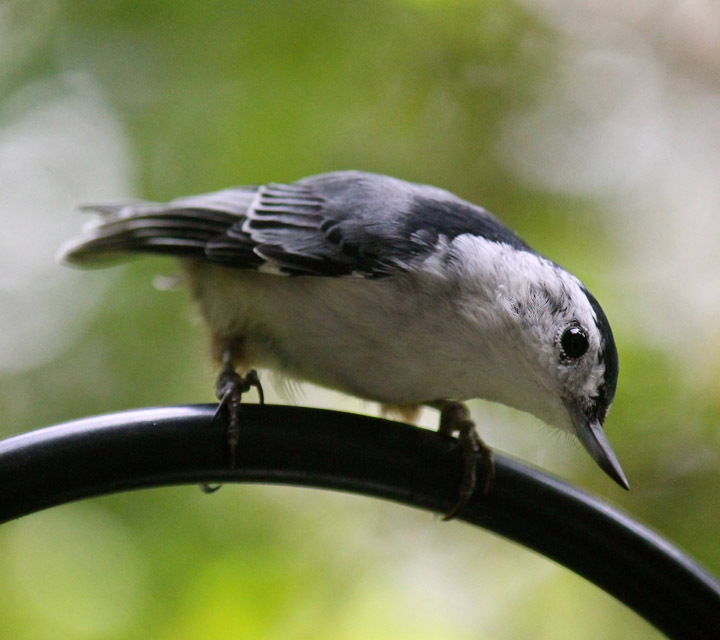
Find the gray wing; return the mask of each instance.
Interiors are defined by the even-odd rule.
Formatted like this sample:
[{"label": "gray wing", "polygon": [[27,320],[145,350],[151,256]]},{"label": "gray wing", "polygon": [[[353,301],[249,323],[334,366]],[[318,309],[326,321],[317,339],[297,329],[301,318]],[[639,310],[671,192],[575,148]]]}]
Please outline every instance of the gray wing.
[{"label": "gray wing", "polygon": [[239,268],[258,268],[275,273],[330,276],[353,275],[381,277],[409,268],[413,263],[428,256],[443,238],[449,240],[459,235],[469,233],[529,250],[525,244],[502,223],[480,207],[470,204],[443,190],[409,183],[389,177],[353,171],[317,175],[288,185],[278,184],[234,189],[177,200],[166,205],[142,204],[126,207],[94,207],[108,218],[94,230],[94,237],[75,243],[65,255],[66,261],[78,263],[96,253],[110,253],[114,250],[154,252],[203,257],[211,261]]},{"label": "gray wing", "polygon": [[435,250],[442,238],[449,240],[466,233],[478,235],[492,241],[508,243],[522,250],[531,249],[503,224],[482,208],[464,201],[446,191],[374,174],[348,171],[317,175],[289,185],[272,184],[259,188],[255,201],[248,210],[243,221],[233,225],[224,236],[209,243],[206,250],[208,259],[244,266],[237,258],[250,240],[255,254],[280,272],[332,276],[353,274],[369,277],[381,277],[406,269]]}]

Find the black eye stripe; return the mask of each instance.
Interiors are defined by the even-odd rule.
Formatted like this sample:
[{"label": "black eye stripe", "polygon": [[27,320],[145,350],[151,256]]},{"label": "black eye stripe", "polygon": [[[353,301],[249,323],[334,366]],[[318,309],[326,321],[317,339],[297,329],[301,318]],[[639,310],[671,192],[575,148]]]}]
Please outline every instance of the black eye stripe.
[{"label": "black eye stripe", "polygon": [[579,326],[575,325],[571,325],[564,330],[560,338],[560,347],[563,360],[568,361],[576,360],[584,355],[587,351],[589,347],[589,342],[586,332]]}]

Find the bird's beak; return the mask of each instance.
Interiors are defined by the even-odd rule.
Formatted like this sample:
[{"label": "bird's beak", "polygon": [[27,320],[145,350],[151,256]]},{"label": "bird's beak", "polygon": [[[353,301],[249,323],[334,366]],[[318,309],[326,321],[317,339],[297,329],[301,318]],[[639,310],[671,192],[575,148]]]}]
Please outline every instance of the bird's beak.
[{"label": "bird's beak", "polygon": [[625,489],[629,491],[629,485],[624,473],[608,441],[601,424],[597,419],[589,419],[583,415],[582,421],[576,428],[576,433],[581,443],[598,465],[616,482]]}]

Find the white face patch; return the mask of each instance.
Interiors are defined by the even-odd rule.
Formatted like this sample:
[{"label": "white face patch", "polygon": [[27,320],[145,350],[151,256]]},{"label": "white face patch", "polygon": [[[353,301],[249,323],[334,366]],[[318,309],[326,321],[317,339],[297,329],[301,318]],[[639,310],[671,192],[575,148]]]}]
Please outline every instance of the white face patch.
[{"label": "white face patch", "polygon": [[[604,378],[605,366],[600,357],[603,346],[595,312],[579,280],[551,261],[537,254],[469,235],[462,235],[453,241],[451,249],[457,257],[453,264],[459,269],[458,280],[463,289],[463,298],[478,306],[476,312],[485,324],[489,321],[501,328],[494,333],[494,339],[500,342],[517,380],[508,398],[502,401],[530,412],[550,424],[573,432],[577,426],[573,424],[571,407],[590,413]],[[588,349],[581,357],[572,360],[562,356],[561,337],[570,326],[578,326],[587,337]]]}]

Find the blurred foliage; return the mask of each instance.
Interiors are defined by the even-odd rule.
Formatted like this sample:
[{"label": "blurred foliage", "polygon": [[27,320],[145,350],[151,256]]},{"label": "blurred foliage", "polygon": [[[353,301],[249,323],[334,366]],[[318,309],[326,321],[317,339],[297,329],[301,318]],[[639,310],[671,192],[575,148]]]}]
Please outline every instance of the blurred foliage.
[{"label": "blurred foliage", "polygon": [[[86,415],[141,406],[211,401],[214,372],[205,358],[205,338],[183,292],[159,291],[151,286],[156,275],[172,273],[173,263],[153,258],[99,273],[73,273],[54,265],[49,247],[82,222],[72,204],[120,197],[167,198],[239,184],[290,180],[323,171],[352,167],[443,186],[498,213],[536,248],[571,269],[595,291],[613,321],[621,357],[620,387],[607,430],[634,490],[622,496],[581,451],[524,416],[479,402],[475,408],[485,439],[615,501],[720,573],[720,549],[715,540],[720,519],[718,399],[717,281],[697,272],[707,304],[703,313],[679,313],[668,273],[695,264],[691,254],[678,252],[665,271],[645,272],[637,265],[651,262],[659,235],[647,244],[643,234],[667,230],[668,247],[679,238],[674,221],[689,212],[678,203],[702,202],[690,186],[678,196],[667,218],[657,218],[655,182],[639,180],[621,193],[559,187],[572,165],[543,139],[563,138],[591,168],[596,153],[550,105],[557,101],[589,131],[596,125],[593,109],[611,110],[625,85],[607,84],[603,73],[584,79],[605,95],[587,108],[567,87],[568,60],[582,60],[585,49],[629,69],[631,54],[649,59],[661,85],[716,101],[720,92],[713,72],[686,79],[687,62],[714,50],[713,31],[683,40],[675,24],[720,20],[706,2],[689,2],[699,15],[673,12],[673,22],[643,20],[658,3],[644,0],[635,13],[578,3],[481,0],[238,1],[6,0],[0,7],[0,213],[5,223],[0,242],[0,408],[5,436]],[[227,486],[211,498],[190,487],[137,492],[67,505],[0,528],[0,627],[3,637],[24,638],[578,638],[651,638],[659,634],[593,586],[540,558],[486,534],[376,501],[299,489]],[[622,172],[649,155],[684,158],[677,140],[665,148],[657,125],[656,147],[621,149],[602,162]],[[713,171],[714,137],[701,132],[687,176]],[[297,402],[372,410],[311,389]],[[557,179],[541,179],[521,168],[529,163]],[[717,121],[697,123],[700,132],[718,131]],[[641,102],[642,117],[651,123],[656,114]],[[543,134],[536,146],[516,142]]]}]

